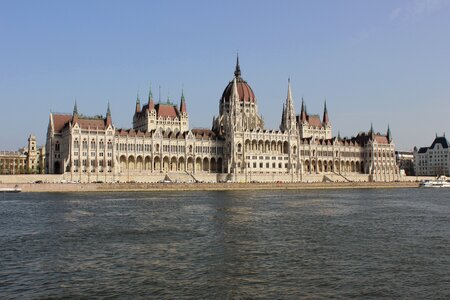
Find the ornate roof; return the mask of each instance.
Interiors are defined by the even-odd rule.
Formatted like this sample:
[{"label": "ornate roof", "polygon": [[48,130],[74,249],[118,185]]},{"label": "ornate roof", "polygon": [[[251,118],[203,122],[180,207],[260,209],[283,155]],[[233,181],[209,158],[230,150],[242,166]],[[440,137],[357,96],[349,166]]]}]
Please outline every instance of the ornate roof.
[{"label": "ornate roof", "polygon": [[[239,96],[239,100],[245,102],[252,102],[254,103],[256,98],[252,89],[246,81],[241,77],[241,73],[239,63],[239,59],[237,56],[237,60],[235,72],[234,71],[236,81],[238,94]],[[231,98],[233,91],[233,81],[235,80],[233,80],[229,82],[229,83],[224,90],[224,91],[221,98],[221,103],[226,102],[228,102]]]}]

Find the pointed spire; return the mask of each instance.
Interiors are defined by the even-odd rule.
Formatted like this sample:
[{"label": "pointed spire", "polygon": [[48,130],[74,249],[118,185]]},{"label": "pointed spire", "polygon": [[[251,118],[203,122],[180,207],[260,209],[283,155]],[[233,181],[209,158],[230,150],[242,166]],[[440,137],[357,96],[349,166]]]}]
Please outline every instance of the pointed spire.
[{"label": "pointed spire", "polygon": [[233,82],[231,100],[234,102],[239,100],[239,96],[237,88],[237,82],[235,77],[233,80]]},{"label": "pointed spire", "polygon": [[339,132],[338,130],[338,134],[337,139],[340,140],[341,140],[340,130]]},{"label": "pointed spire", "polygon": [[187,113],[186,104],[185,98],[184,95],[184,89],[182,89],[181,101],[180,106],[180,113]]},{"label": "pointed spire", "polygon": [[328,124],[329,122],[329,120],[327,108],[326,100],[325,98],[324,106],[323,121],[324,124]]},{"label": "pointed spire", "polygon": [[148,102],[148,110],[150,111],[154,109],[155,105],[153,97],[151,87],[151,83],[150,85],[149,91]]},{"label": "pointed spire", "polygon": [[296,132],[297,125],[294,106],[292,98],[292,92],[290,82],[290,78],[288,78],[288,88],[286,101],[284,106],[283,104],[283,118],[281,126],[281,130],[285,131],[287,130],[292,133]]},{"label": "pointed spire", "polygon": [[373,140],[375,136],[375,133],[373,128],[373,124],[371,121],[371,127],[369,132],[369,136],[370,135]]},{"label": "pointed spire", "polygon": [[237,55],[236,66],[234,74],[236,78],[241,76],[241,72],[239,62],[239,57],[237,53]]},{"label": "pointed spire", "polygon": [[107,127],[112,124],[112,119],[111,115],[110,104],[108,100],[107,110],[106,117],[106,127]]},{"label": "pointed spire", "polygon": [[387,134],[386,136],[389,142],[389,144],[392,140],[392,138],[389,124],[388,123]]},{"label": "pointed spire", "polygon": [[302,123],[307,121],[307,118],[306,105],[305,105],[303,97],[302,98],[302,102],[300,118],[300,122]]},{"label": "pointed spire", "polygon": [[292,101],[292,94],[290,82],[290,78],[288,78],[288,86],[287,99],[288,101]]},{"label": "pointed spire", "polygon": [[77,101],[75,100],[73,111],[73,115],[76,116],[74,115],[78,115]]},{"label": "pointed spire", "polygon": [[141,109],[140,106],[140,102],[139,93],[137,93],[136,104],[135,112],[138,113],[140,113]]}]

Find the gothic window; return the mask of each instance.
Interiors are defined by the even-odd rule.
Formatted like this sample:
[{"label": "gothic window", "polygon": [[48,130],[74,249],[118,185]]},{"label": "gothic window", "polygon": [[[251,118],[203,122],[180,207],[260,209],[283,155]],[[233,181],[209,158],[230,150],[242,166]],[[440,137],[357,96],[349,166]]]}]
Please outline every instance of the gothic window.
[{"label": "gothic window", "polygon": [[92,150],[93,149],[97,146],[96,145],[95,140],[92,140],[90,145]]},{"label": "gothic window", "polygon": [[55,151],[58,151],[56,152],[60,151],[60,145],[58,141],[55,143]]},{"label": "gothic window", "polygon": [[82,148],[83,150],[87,149],[87,141],[85,138],[82,143]]}]

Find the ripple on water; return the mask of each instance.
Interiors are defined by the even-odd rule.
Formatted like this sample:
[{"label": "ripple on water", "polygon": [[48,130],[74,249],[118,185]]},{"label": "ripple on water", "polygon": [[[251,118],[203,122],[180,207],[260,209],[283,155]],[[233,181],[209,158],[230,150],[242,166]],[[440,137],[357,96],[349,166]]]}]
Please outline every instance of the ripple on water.
[{"label": "ripple on water", "polygon": [[376,299],[383,298],[450,299],[450,261],[450,197],[448,193],[413,189],[405,190],[256,191],[129,193],[20,194],[0,202],[0,298],[154,298],[163,299],[186,298],[309,298],[318,299],[341,298]]}]

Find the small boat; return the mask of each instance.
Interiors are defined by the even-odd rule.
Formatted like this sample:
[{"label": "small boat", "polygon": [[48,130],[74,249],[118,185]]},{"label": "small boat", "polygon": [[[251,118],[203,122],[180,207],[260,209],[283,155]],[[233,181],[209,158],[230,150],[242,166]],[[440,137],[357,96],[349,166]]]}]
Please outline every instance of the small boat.
[{"label": "small boat", "polygon": [[432,188],[439,187],[450,187],[450,183],[445,176],[439,176],[439,177],[433,180],[425,180],[420,182],[419,187],[434,187]]},{"label": "small boat", "polygon": [[13,188],[0,188],[0,192],[7,193],[17,193],[22,191],[22,189],[17,185]]}]

